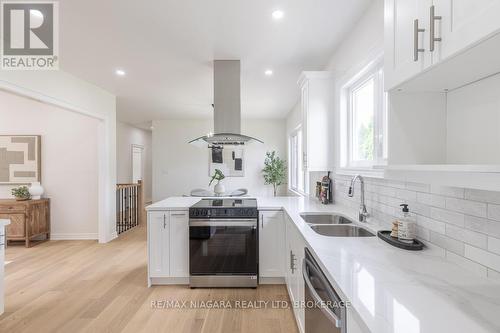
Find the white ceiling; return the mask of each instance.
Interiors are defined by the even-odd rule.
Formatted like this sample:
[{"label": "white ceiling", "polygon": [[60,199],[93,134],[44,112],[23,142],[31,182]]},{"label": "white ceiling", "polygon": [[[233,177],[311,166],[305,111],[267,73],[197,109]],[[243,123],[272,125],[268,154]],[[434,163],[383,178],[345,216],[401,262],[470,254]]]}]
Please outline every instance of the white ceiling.
[{"label": "white ceiling", "polygon": [[[217,59],[240,59],[242,68],[242,117],[257,117],[278,118],[286,115],[298,98],[297,78],[302,70],[320,70],[324,68],[337,45],[357,21],[371,0],[295,0],[283,1],[261,0],[60,0],[60,57],[62,69],[99,86],[117,95],[118,118],[133,125],[156,119],[187,117],[212,117],[213,81],[212,60]],[[284,11],[285,17],[279,21],[272,20],[271,12],[278,8]],[[113,72],[122,67],[127,73],[125,77],[118,77]],[[274,72],[273,77],[266,77],[263,72],[270,67]]]}]

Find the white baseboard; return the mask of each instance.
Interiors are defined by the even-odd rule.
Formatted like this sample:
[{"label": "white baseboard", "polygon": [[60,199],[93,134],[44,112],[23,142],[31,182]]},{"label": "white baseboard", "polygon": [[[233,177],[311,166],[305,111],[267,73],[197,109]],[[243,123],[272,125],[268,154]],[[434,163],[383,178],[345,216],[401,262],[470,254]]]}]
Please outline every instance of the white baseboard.
[{"label": "white baseboard", "polygon": [[98,240],[98,234],[96,233],[51,233],[50,236],[50,240]]}]

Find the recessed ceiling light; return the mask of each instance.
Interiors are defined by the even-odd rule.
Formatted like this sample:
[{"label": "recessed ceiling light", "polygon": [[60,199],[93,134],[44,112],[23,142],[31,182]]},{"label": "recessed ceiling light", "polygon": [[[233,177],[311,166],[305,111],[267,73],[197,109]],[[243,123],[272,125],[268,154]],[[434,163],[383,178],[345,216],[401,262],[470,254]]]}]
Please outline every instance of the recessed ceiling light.
[{"label": "recessed ceiling light", "polygon": [[273,75],[273,71],[270,69],[267,70],[263,73],[267,76],[272,76]]},{"label": "recessed ceiling light", "polygon": [[272,13],[272,15],[273,19],[278,20],[282,19],[284,16],[284,12],[280,10],[274,10]]},{"label": "recessed ceiling light", "polygon": [[125,76],[126,74],[126,72],[125,71],[121,69],[117,69],[115,72],[116,75],[121,76]]}]

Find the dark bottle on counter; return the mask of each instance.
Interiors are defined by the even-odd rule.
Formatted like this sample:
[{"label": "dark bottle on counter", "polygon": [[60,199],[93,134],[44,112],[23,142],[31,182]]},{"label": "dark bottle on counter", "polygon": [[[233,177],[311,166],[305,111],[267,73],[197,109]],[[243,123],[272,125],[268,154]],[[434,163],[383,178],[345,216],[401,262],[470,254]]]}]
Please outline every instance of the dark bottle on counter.
[{"label": "dark bottle on counter", "polygon": [[322,204],[327,204],[332,203],[333,199],[332,195],[332,191],[333,183],[330,177],[329,178],[330,172],[328,172],[327,176],[323,176],[321,183],[320,200]]}]

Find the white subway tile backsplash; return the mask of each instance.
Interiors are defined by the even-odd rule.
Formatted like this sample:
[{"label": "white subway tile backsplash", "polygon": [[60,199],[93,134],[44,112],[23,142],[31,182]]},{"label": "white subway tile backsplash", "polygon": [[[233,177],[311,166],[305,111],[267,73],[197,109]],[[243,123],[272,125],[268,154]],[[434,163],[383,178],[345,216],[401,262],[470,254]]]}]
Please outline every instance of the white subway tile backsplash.
[{"label": "white subway tile backsplash", "polygon": [[417,202],[430,206],[438,207],[440,208],[444,208],[445,206],[445,197],[438,195],[426,193],[417,193]]},{"label": "white subway tile backsplash", "polygon": [[500,192],[487,191],[483,190],[471,189],[465,189],[465,199],[474,201],[483,202],[489,203],[500,204]]},{"label": "white subway tile backsplash", "polygon": [[476,273],[482,276],[486,277],[487,275],[487,268],[484,266],[480,264],[449,251],[446,254],[446,258],[452,262],[468,270]]},{"label": "white subway tile backsplash", "polygon": [[409,190],[419,192],[429,192],[430,190],[430,185],[426,184],[416,183],[411,182],[407,182],[406,184],[406,188]]},{"label": "white subway tile backsplash", "polygon": [[[415,214],[417,237],[425,243],[428,251],[435,252],[460,266],[484,276],[500,279],[500,192],[495,192],[434,185],[366,177],[366,203],[370,215],[368,219],[385,229],[390,229],[392,221],[401,214],[400,203],[408,203],[411,212]],[[357,185],[355,198],[348,198],[347,193],[351,176],[335,176],[335,201],[357,211],[359,207],[360,193]]]},{"label": "white subway tile backsplash", "polygon": [[444,186],[436,185],[431,185],[431,193],[443,195],[449,197],[460,198],[464,198],[465,189],[461,188]]},{"label": "white subway tile backsplash", "polygon": [[500,256],[498,255],[466,244],[465,247],[465,257],[495,270],[500,271]]},{"label": "white subway tile backsplash", "polygon": [[404,201],[411,202],[416,202],[416,197],[417,199],[416,193],[417,192],[403,189],[398,189],[396,192],[396,196],[399,198],[403,199]]},{"label": "white subway tile backsplash", "polygon": [[491,252],[498,254],[500,254],[500,239],[489,236],[488,238],[487,247],[488,251]]},{"label": "white subway tile backsplash", "polygon": [[500,221],[500,205],[490,204],[488,204],[488,209],[487,207],[488,213],[488,218],[491,219],[498,221]]},{"label": "white subway tile backsplash", "polygon": [[442,248],[455,253],[462,256],[464,255],[464,243],[456,240],[447,236],[431,231],[430,234],[430,242],[431,242]]},{"label": "white subway tile backsplash", "polygon": [[446,227],[446,235],[457,240],[464,242],[483,249],[487,249],[488,245],[488,239],[486,235],[476,232],[458,227],[448,224]]},{"label": "white subway tile backsplash", "polygon": [[437,221],[427,217],[423,216],[417,216],[417,225],[433,231],[441,234],[445,234],[446,226],[447,225],[443,222]]},{"label": "white subway tile backsplash", "polygon": [[446,207],[447,209],[463,213],[469,215],[480,217],[487,217],[487,204],[483,203],[465,200],[453,198],[446,198]]},{"label": "white subway tile backsplash", "polygon": [[465,215],[460,213],[450,211],[438,208],[431,208],[431,218],[444,222],[459,226],[464,227],[465,219]]}]

